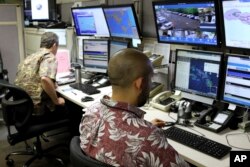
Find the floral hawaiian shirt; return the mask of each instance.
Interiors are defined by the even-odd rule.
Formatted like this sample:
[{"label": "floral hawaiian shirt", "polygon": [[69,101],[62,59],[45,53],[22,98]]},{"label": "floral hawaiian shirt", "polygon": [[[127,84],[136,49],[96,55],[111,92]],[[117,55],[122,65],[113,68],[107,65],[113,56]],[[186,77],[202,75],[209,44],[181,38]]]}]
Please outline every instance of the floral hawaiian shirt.
[{"label": "floral hawaiian shirt", "polygon": [[[35,106],[35,113],[32,114],[35,115],[42,115],[40,108],[42,98],[47,99],[43,101],[45,101],[46,105],[50,110],[54,110],[54,105],[52,101],[50,99],[46,93],[42,94],[43,91],[41,83],[41,77],[45,76],[50,78],[55,81],[57,69],[57,63],[55,55],[48,51],[48,50],[44,48],[42,49],[41,49],[37,52],[25,58],[23,62],[19,64],[17,74],[15,81],[15,84],[25,90],[31,97]],[[44,95],[44,97],[41,96]]]},{"label": "floral hawaiian shirt", "polygon": [[79,127],[80,132],[81,148],[86,154],[98,160],[116,167],[124,166],[129,167],[164,167],[169,166],[173,167],[180,166],[189,166],[168,142],[164,134],[163,130],[155,126],[143,119],[145,112],[136,107],[124,103],[112,101],[109,97],[105,96],[100,103],[97,103],[90,107],[83,116],[82,120]]}]

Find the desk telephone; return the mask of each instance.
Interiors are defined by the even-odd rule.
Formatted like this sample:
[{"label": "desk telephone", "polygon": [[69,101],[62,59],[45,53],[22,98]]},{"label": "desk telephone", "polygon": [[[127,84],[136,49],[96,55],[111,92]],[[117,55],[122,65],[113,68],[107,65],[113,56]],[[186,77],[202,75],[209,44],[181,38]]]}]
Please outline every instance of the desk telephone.
[{"label": "desk telephone", "polygon": [[181,95],[172,95],[172,92],[170,91],[166,91],[162,92],[157,95],[151,100],[150,104],[154,107],[161,110],[165,111],[169,111],[170,108],[172,104],[173,104],[177,101],[181,99]]},{"label": "desk telephone", "polygon": [[101,88],[102,87],[108,86],[110,85],[109,78],[107,76],[101,75],[97,75],[95,76],[88,81],[84,82],[87,84],[89,84],[97,88]]},{"label": "desk telephone", "polygon": [[233,112],[229,111],[217,111],[217,109],[213,107],[211,107],[207,109],[202,111],[200,114],[200,116],[195,123],[196,126],[203,128],[210,131],[218,133],[219,132],[223,130],[228,127],[233,116]]}]

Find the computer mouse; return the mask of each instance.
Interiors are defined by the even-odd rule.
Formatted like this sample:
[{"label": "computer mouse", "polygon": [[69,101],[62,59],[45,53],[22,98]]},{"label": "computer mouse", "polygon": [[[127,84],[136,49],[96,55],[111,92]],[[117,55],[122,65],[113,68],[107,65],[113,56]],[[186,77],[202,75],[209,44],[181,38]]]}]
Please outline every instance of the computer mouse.
[{"label": "computer mouse", "polygon": [[81,100],[83,102],[93,101],[95,99],[89,96],[84,96],[86,97],[82,97]]}]

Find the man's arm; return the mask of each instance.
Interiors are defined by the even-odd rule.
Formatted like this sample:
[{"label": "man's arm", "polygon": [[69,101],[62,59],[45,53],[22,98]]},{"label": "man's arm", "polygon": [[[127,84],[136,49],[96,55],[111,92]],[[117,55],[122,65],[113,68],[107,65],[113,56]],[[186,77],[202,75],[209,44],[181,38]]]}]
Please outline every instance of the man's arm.
[{"label": "man's arm", "polygon": [[44,90],[51,99],[52,100],[54,104],[59,105],[63,105],[65,104],[65,100],[62,98],[57,96],[54,82],[49,78],[47,77],[41,77],[41,81],[43,90]]}]

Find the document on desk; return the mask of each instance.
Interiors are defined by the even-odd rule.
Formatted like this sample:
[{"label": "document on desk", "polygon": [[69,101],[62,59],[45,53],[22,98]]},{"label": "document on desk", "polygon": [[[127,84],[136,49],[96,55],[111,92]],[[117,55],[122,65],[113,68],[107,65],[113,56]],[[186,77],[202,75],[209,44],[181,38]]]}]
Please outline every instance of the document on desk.
[{"label": "document on desk", "polygon": [[57,74],[69,72],[71,64],[70,66],[70,55],[69,50],[65,49],[58,49],[56,56],[56,59],[58,63],[57,70]]}]

